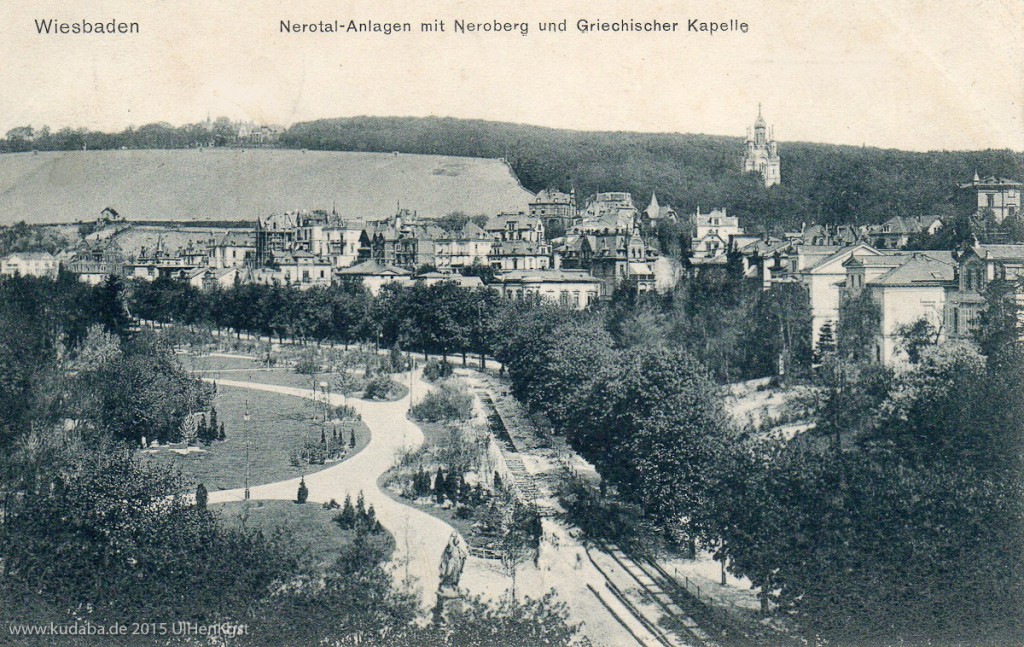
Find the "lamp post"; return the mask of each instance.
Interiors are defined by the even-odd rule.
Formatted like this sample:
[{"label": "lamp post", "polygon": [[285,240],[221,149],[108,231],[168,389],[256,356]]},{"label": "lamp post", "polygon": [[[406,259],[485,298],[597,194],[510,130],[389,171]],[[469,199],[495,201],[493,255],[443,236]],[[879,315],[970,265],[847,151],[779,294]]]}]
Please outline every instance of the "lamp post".
[{"label": "lamp post", "polygon": [[328,411],[330,404],[330,384],[326,381],[321,381],[319,385],[323,394],[325,394],[324,413],[324,421],[326,422],[328,419]]},{"label": "lamp post", "polygon": [[250,500],[250,451],[249,424],[250,416],[248,410],[248,402],[246,399],[243,417],[243,423],[245,443],[245,467],[244,500]]}]

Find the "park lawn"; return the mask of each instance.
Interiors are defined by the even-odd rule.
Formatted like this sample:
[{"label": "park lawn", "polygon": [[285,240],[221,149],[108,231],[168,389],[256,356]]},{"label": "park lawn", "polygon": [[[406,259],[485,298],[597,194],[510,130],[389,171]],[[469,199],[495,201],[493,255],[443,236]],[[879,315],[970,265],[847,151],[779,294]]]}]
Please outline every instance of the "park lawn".
[{"label": "park lawn", "polygon": [[[146,456],[159,463],[175,465],[191,482],[204,484],[209,491],[245,487],[245,441],[243,415],[248,401],[250,448],[250,482],[252,486],[298,477],[303,472],[290,464],[292,450],[298,450],[306,439],[319,440],[322,428],[322,405],[305,398],[238,388],[219,386],[214,402],[220,420],[224,422],[226,441],[213,443],[203,451],[182,455],[164,448]],[[348,450],[347,458],[359,452],[369,441],[369,430],[360,420],[337,429],[343,433],[347,444],[351,428],[355,429],[356,447]],[[335,465],[337,461],[309,467],[312,472]],[[327,435],[332,435],[333,425],[326,426]]]},{"label": "park lawn", "polygon": [[[201,373],[202,377],[216,380],[245,381],[311,390],[316,386],[316,391],[320,392],[320,382],[328,382],[331,386],[331,393],[335,395],[339,393],[335,374],[327,373],[319,373],[313,376],[296,373],[292,370],[261,370],[255,369],[243,371],[234,370],[220,371],[205,371]],[[392,376],[392,381],[396,386],[394,394],[386,401],[396,401],[405,397],[408,393],[407,381]],[[347,395],[353,398],[361,398],[363,394],[358,391]]]},{"label": "park lawn", "polygon": [[[272,536],[276,533],[281,533],[283,537],[308,566],[323,570],[333,564],[343,548],[351,542],[354,536],[354,531],[340,529],[332,520],[340,511],[324,509],[321,504],[306,503],[301,505],[291,501],[245,501],[213,505],[209,508],[219,514],[223,525],[229,528],[242,528],[261,531],[265,536]],[[389,534],[385,531],[382,540],[392,542]]]},{"label": "park lawn", "polygon": [[[183,355],[179,357],[186,368],[207,371],[223,369],[233,370],[251,368],[266,368],[265,364],[253,357],[245,356],[232,356],[228,357],[207,355]],[[281,372],[289,369],[283,366],[276,369]]]}]

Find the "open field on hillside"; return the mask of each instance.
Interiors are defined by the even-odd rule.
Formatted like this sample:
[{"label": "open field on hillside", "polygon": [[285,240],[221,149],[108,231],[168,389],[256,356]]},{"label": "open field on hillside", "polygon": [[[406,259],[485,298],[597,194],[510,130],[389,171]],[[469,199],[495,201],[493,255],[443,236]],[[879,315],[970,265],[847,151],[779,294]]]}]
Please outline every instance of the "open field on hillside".
[{"label": "open field on hillside", "polygon": [[342,216],[355,219],[382,218],[394,214],[399,205],[427,216],[441,216],[456,210],[473,215],[525,209],[531,194],[521,187],[508,166],[500,160],[430,155],[264,149],[184,149],[176,150],[116,150],[0,154],[0,225],[23,220],[31,224],[69,222],[95,219],[105,207],[112,207],[129,220],[254,220],[256,216],[296,209],[336,209]]}]

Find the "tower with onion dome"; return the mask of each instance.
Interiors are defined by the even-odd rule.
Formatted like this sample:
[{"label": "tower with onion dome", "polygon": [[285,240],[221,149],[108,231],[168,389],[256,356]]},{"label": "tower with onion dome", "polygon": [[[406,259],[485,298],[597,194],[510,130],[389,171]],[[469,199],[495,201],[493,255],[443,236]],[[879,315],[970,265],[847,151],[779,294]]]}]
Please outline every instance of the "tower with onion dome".
[{"label": "tower with onion dome", "polygon": [[746,149],[743,159],[743,171],[749,173],[756,172],[762,176],[765,186],[769,187],[781,183],[781,164],[777,146],[772,129],[769,129],[761,113],[761,107],[759,103],[758,115],[752,131],[748,128],[746,140]]}]

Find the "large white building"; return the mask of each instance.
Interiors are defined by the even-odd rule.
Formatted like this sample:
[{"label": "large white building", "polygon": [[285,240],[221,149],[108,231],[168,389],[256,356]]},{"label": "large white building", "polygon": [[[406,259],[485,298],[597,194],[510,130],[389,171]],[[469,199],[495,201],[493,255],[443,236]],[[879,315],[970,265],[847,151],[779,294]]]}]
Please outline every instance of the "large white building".
[{"label": "large white building", "polygon": [[602,282],[583,270],[566,270],[546,269],[544,270],[516,270],[502,273],[496,276],[494,285],[505,298],[519,300],[537,299],[560,304],[565,307],[582,310],[600,299]]},{"label": "large white building", "polygon": [[[841,295],[847,283],[847,269],[844,264],[852,258],[873,257],[882,256],[883,252],[864,244],[838,248],[830,247],[812,248],[806,259],[801,262],[798,252],[799,277],[808,290],[812,321],[812,346],[816,349],[822,328],[827,323],[835,330],[838,323]],[[826,252],[830,252],[823,256],[818,255]]]},{"label": "large white building", "polygon": [[7,276],[30,276],[44,278],[56,278],[59,267],[59,259],[47,252],[16,252],[0,258],[0,275]]},{"label": "large white building", "polygon": [[847,270],[847,279],[843,290],[850,295],[866,290],[878,308],[879,325],[875,338],[873,357],[875,361],[891,365],[904,365],[908,359],[901,345],[901,329],[922,320],[927,321],[936,333],[936,342],[942,342],[947,337],[944,325],[947,293],[953,285],[955,263],[950,251],[930,251],[889,254],[878,256],[852,256],[843,264]]}]

